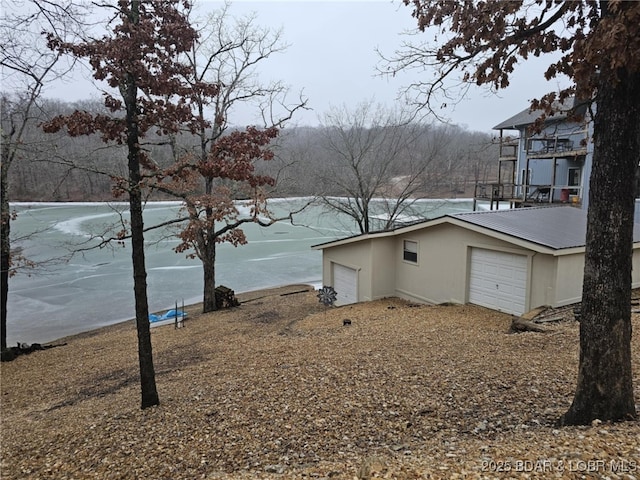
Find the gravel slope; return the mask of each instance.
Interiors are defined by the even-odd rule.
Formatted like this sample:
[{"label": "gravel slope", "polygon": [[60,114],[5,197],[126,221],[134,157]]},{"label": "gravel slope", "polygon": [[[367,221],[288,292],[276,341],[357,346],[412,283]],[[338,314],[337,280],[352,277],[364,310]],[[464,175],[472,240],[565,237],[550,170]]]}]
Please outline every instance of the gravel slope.
[{"label": "gravel slope", "polygon": [[[558,429],[553,423],[569,406],[576,380],[578,352],[578,324],[572,320],[546,324],[547,333],[508,334],[511,317],[475,306],[425,306],[389,299],[339,308],[325,308],[304,285],[242,295],[240,308],[199,316],[197,305],[189,308],[190,317],[184,328],[162,327],[151,329],[161,406],[140,411],[135,329],[132,321],[63,340],[67,345],[23,356],[1,366],[2,430],[1,479],[96,479],[376,478],[640,478],[640,423],[633,422]],[[633,342],[635,397],[640,400],[640,342],[636,333]],[[639,316],[634,314],[634,328],[640,328]]]}]

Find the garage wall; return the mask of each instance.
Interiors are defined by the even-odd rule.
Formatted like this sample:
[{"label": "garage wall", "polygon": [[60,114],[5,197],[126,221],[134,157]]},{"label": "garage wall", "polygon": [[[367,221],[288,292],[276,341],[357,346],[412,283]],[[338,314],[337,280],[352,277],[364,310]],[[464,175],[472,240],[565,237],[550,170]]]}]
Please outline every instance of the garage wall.
[{"label": "garage wall", "polygon": [[366,240],[351,244],[336,246],[323,250],[323,284],[333,286],[333,264],[337,264],[358,270],[358,301],[368,301],[397,295],[395,288],[396,276],[397,254],[395,246],[397,241],[394,237],[385,237],[372,240]]},{"label": "garage wall", "polygon": [[[582,278],[584,266],[584,257],[582,252],[555,256],[532,251],[449,223],[443,223],[429,228],[397,235],[381,236],[348,244],[323,249],[323,285],[332,285],[333,263],[357,269],[358,301],[365,301],[394,296],[414,301],[433,303],[468,303],[468,295],[471,248],[497,249],[516,254],[527,255],[530,270],[527,282],[527,310],[542,306],[558,307],[580,301],[582,292]],[[403,260],[403,240],[418,241],[418,265]],[[640,248],[635,248],[633,256],[632,282],[634,288],[640,288]]]},{"label": "garage wall", "polygon": [[371,300],[396,296],[396,282],[397,276],[398,254],[401,258],[402,253],[397,251],[397,239],[392,237],[379,238],[372,242],[370,262],[372,266],[372,274],[370,278],[371,285],[367,292],[363,288],[362,295],[362,299]]},{"label": "garage wall", "polygon": [[540,306],[554,306],[556,301],[556,286],[558,282],[557,274],[558,258],[551,255],[547,255],[539,253],[533,253],[530,264],[531,266],[529,290],[529,302],[528,309],[530,310]]},{"label": "garage wall", "polygon": [[[555,307],[567,305],[581,301],[584,269],[584,253],[577,253],[575,254],[558,256],[557,279],[555,291],[555,298],[548,304]],[[632,265],[633,263],[632,276],[632,288],[640,288],[640,248],[635,248],[633,252]]]},{"label": "garage wall", "polygon": [[[453,302],[464,303],[465,294],[464,283],[460,281],[466,271],[466,257],[464,251],[464,246],[454,232],[455,227],[443,224],[434,226],[425,230],[417,230],[397,237],[395,258],[397,262],[396,281],[396,295],[410,300],[434,303]],[[418,243],[417,264],[402,260],[404,240],[414,241]]]},{"label": "garage wall", "polygon": [[633,252],[632,263],[632,288],[640,288],[640,248],[635,248]]},{"label": "garage wall", "polygon": [[335,287],[333,283],[333,264],[336,263],[356,270],[358,278],[358,301],[367,296],[361,296],[361,290],[370,284],[363,280],[369,277],[371,272],[369,261],[371,245],[371,241],[363,241],[359,242],[335,247],[323,250],[323,285]]},{"label": "garage wall", "polygon": [[584,269],[584,252],[574,254],[559,256],[558,259],[557,278],[554,301],[548,305],[556,307],[567,305],[581,301]]},{"label": "garage wall", "polygon": [[[470,247],[508,250],[513,253],[526,255],[531,252],[515,248],[512,244],[450,224],[444,223],[419,231],[412,232],[399,236],[396,248],[398,257],[397,278],[397,295],[407,299],[432,303],[467,303],[468,275],[470,264]],[[418,241],[418,267],[402,260],[402,243],[404,239]]]},{"label": "garage wall", "polygon": [[372,240],[366,240],[355,243],[337,246],[323,250],[323,285],[333,286],[333,265],[337,264],[357,270],[358,297],[357,301],[366,301],[372,299],[371,285],[372,271],[371,259],[372,255]]}]

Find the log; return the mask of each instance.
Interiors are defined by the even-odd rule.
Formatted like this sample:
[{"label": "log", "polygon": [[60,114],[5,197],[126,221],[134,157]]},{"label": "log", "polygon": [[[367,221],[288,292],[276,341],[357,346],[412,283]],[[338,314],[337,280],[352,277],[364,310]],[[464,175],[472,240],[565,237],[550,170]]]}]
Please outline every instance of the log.
[{"label": "log", "polygon": [[28,344],[26,343],[17,343],[17,347],[10,347],[5,350],[1,351],[1,360],[2,362],[14,360],[17,356],[22,355],[27,355],[37,351],[45,350],[61,346],[65,346],[68,344],[66,343],[51,345],[43,345],[39,343]]},{"label": "log", "polygon": [[558,316],[554,317],[538,318],[534,320],[534,323],[539,324],[549,323],[560,322],[566,320],[566,318],[562,316]]},{"label": "log", "polygon": [[510,329],[511,332],[527,332],[546,333],[547,331],[546,329],[542,328],[531,321],[524,319],[521,317],[512,317],[512,321]]}]

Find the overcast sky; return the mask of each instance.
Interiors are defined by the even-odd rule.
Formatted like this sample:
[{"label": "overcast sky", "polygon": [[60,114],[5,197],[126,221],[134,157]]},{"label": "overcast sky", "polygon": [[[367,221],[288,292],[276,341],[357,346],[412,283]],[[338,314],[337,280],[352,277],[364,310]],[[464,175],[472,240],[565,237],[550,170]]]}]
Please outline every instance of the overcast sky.
[{"label": "overcast sky", "polygon": [[[262,62],[259,73],[266,79],[279,79],[291,87],[292,94],[303,89],[312,110],[302,112],[294,118],[297,125],[317,125],[325,112],[332,106],[355,107],[358,103],[370,100],[391,106],[397,101],[399,90],[410,82],[411,76],[399,74],[393,78],[382,77],[377,74],[376,67],[381,62],[376,48],[390,57],[408,39],[403,33],[416,27],[410,9],[397,0],[365,0],[309,1],[304,0],[256,1],[234,0],[229,13],[240,15],[256,12],[256,24],[274,29],[282,28],[284,41],[290,45],[287,50]],[[441,114],[452,122],[474,130],[490,132],[492,127],[527,107],[530,99],[558,89],[557,82],[546,82],[542,75],[543,63],[529,61],[520,67],[512,79],[510,87],[496,95],[481,87],[472,87],[457,105],[449,105]],[[91,89],[77,82],[48,89],[47,96],[71,100],[91,97]],[[230,120],[231,124],[240,125],[253,123],[252,117],[239,111],[236,118]],[[220,7],[223,2],[196,0],[203,9]]]}]

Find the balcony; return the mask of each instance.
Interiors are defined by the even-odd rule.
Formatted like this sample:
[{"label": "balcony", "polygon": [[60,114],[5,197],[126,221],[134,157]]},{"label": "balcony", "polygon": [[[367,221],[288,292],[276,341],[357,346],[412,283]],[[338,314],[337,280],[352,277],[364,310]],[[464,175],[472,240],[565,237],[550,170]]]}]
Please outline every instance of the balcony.
[{"label": "balcony", "polygon": [[587,151],[585,142],[580,141],[576,142],[574,139],[563,136],[555,135],[557,136],[533,137],[527,139],[526,157],[531,159],[536,158],[541,158],[576,157],[586,155]]},{"label": "balcony", "polygon": [[527,129],[522,129],[518,137],[504,136],[500,129],[499,143],[498,174],[495,182],[476,184],[474,195],[474,210],[479,202],[489,203],[490,209],[501,208],[501,204],[507,204],[509,208],[549,204],[569,204],[578,206],[582,204],[583,188],[579,185],[583,182],[582,173],[587,156],[588,130],[585,124],[560,128],[556,126],[539,134],[528,136]]},{"label": "balcony", "polygon": [[580,206],[582,202],[582,187],[565,185],[529,185],[513,183],[480,183],[476,184],[474,194],[474,211],[479,203],[489,203],[490,210],[499,209],[501,204],[507,204],[509,208],[514,208],[560,204],[569,204],[575,206]]}]

